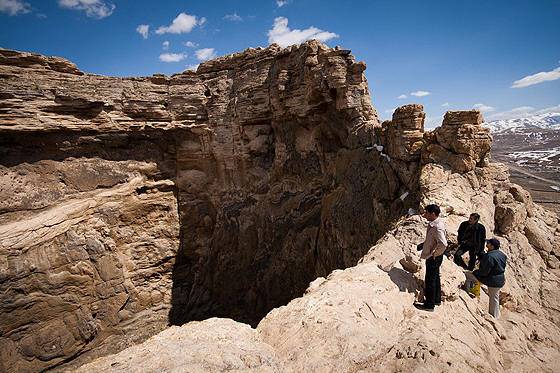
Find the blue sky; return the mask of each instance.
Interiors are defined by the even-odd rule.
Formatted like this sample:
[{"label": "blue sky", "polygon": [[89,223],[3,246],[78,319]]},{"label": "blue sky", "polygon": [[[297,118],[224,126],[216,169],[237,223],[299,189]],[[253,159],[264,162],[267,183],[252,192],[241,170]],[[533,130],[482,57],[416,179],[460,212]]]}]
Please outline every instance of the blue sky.
[{"label": "blue sky", "polygon": [[414,101],[424,104],[430,125],[439,124],[441,115],[447,110],[481,108],[488,119],[499,119],[549,111],[560,111],[560,0],[497,1],[487,0],[424,1],[326,0],[195,1],[105,0],[0,0],[0,47],[60,56],[70,59],[86,72],[114,76],[141,76],[156,73],[170,74],[180,72],[204,59],[240,51],[248,47],[267,46],[272,40],[288,45],[313,36],[322,39],[329,45],[351,49],[358,60],[366,61],[366,72],[374,105],[382,118],[389,118],[393,108]]}]

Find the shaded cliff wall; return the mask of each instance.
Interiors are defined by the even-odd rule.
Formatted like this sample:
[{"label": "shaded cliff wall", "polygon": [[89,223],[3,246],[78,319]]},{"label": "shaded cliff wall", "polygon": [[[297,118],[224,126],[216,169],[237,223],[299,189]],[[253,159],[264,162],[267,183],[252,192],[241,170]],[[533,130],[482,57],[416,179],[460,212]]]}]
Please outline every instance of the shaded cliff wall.
[{"label": "shaded cliff wall", "polygon": [[120,350],[159,331],[168,324],[222,315],[254,324],[271,309],[301,295],[310,281],[337,268],[354,265],[389,225],[417,203],[408,193],[412,176],[404,179],[382,150],[373,128],[379,126],[363,73],[366,65],[355,62],[349,51],[328,48],[314,41],[297,47],[253,49],[202,64],[196,72],[144,78],[113,78],[84,74],[66,60],[0,49],[0,314],[0,360],[5,371],[40,370]]},{"label": "shaded cliff wall", "polygon": [[238,57],[221,59],[202,65],[196,73],[204,81],[210,96],[207,105],[212,136],[211,140],[180,143],[177,149],[177,180],[183,237],[174,275],[172,322],[179,324],[188,320],[205,318],[209,315],[224,316],[255,324],[271,309],[301,295],[310,281],[335,269],[355,264],[371,243],[383,233],[390,222],[406,211],[405,204],[398,198],[403,188],[385,159],[372,148],[377,117],[371,105],[364,74],[365,64],[355,62],[349,51],[328,49],[317,43],[309,43],[299,48],[277,49],[242,54]]}]

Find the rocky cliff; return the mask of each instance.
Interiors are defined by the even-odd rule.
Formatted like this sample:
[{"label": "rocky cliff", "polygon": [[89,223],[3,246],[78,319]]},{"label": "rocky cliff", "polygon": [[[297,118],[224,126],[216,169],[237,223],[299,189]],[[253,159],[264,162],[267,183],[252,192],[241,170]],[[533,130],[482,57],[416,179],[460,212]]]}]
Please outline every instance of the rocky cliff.
[{"label": "rocky cliff", "polygon": [[[553,370],[560,349],[558,275],[558,218],[533,203],[526,192],[509,182],[506,169],[489,161],[491,138],[478,111],[448,112],[440,129],[425,133],[423,107],[409,104],[396,110],[391,121],[380,124],[370,101],[364,68],[347,50],[331,49],[313,41],[298,47],[251,49],[202,64],[196,72],[141,78],[111,78],[85,74],[66,60],[0,49],[0,314],[0,368],[7,371],[33,371],[51,368],[69,368],[137,343],[173,324],[209,319],[170,328],[141,344],[83,367],[83,371],[182,370],[330,371],[469,370],[486,371]],[[423,266],[412,249],[423,235],[424,223],[412,213],[430,201],[442,205],[450,233],[473,211],[479,211],[487,228],[498,233],[511,260],[502,301],[505,313],[498,322],[484,314],[487,298],[473,301],[457,289],[464,275],[447,260],[443,267],[445,302],[434,314],[423,315],[411,305],[421,295]]]},{"label": "rocky cliff", "polygon": [[43,369],[117,350],[148,337],[168,325],[215,316],[228,317],[255,325],[268,311],[302,294],[311,281],[335,269],[355,265],[375,240],[417,201],[402,197],[409,189],[381,152],[374,149],[377,115],[370,102],[363,63],[356,63],[347,50],[331,49],[312,41],[297,48],[252,49],[202,64],[197,72],[142,78],[112,78],[86,74],[64,59],[5,50],[0,50],[0,311],[0,349],[5,370]]},{"label": "rocky cliff", "polygon": [[[509,259],[506,275],[507,282],[500,295],[501,319],[495,319],[488,314],[488,297],[483,291],[479,299],[471,299],[460,287],[466,276],[451,260],[445,258],[442,267],[443,303],[432,313],[416,310],[412,302],[422,299],[424,265],[414,247],[422,241],[427,223],[417,215],[402,217],[364,256],[356,266],[331,272],[326,278],[320,277],[311,283],[303,296],[269,312],[255,329],[232,320],[215,318],[170,328],[141,344],[81,367],[77,372],[126,372],[141,368],[144,372],[173,371],[219,372],[224,371],[284,372],[318,371],[333,372],[444,372],[556,372],[560,354],[560,274],[558,263],[560,230],[557,216],[532,202],[528,193],[508,180],[507,168],[500,164],[489,163],[487,157],[491,139],[486,130],[480,128],[480,112],[448,112],[442,126],[419,138],[420,126],[406,136],[393,139],[409,151],[404,156],[418,159],[419,206],[434,202],[442,205],[451,245],[455,244],[458,225],[473,211],[478,211],[489,232],[494,231]],[[391,126],[400,126],[402,112],[409,113],[408,121],[423,116],[420,105],[399,108],[391,121],[384,123],[380,131],[392,131]]]}]

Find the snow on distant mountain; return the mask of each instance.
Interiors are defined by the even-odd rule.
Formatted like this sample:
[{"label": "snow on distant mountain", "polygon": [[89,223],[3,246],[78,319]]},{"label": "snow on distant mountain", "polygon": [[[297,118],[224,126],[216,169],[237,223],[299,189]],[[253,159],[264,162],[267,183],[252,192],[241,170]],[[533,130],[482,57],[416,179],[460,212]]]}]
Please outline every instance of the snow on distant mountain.
[{"label": "snow on distant mountain", "polygon": [[545,184],[551,187],[560,188],[560,112],[549,112],[549,113],[529,115],[521,118],[491,121],[484,124],[490,128],[494,139],[492,153],[493,158],[506,163],[513,167],[520,167],[524,170],[525,174],[529,173],[542,181],[547,180]]},{"label": "snow on distant mountain", "polygon": [[560,130],[560,113],[546,113],[544,114],[539,114],[521,118],[501,120],[486,122],[485,125],[489,127],[491,132],[495,134],[500,134],[521,132],[532,131],[540,129]]}]

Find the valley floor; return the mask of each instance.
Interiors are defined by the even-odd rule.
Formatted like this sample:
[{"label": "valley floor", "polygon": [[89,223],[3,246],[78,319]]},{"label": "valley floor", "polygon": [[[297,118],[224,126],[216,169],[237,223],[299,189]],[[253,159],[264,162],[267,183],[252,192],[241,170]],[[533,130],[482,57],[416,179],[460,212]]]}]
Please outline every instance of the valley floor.
[{"label": "valley floor", "polygon": [[510,180],[515,183],[520,185],[531,193],[533,200],[549,210],[553,211],[560,216],[560,180],[554,174],[550,175],[541,172],[537,173],[532,169],[528,167],[524,167],[501,158],[500,161],[506,163],[510,171]]}]

